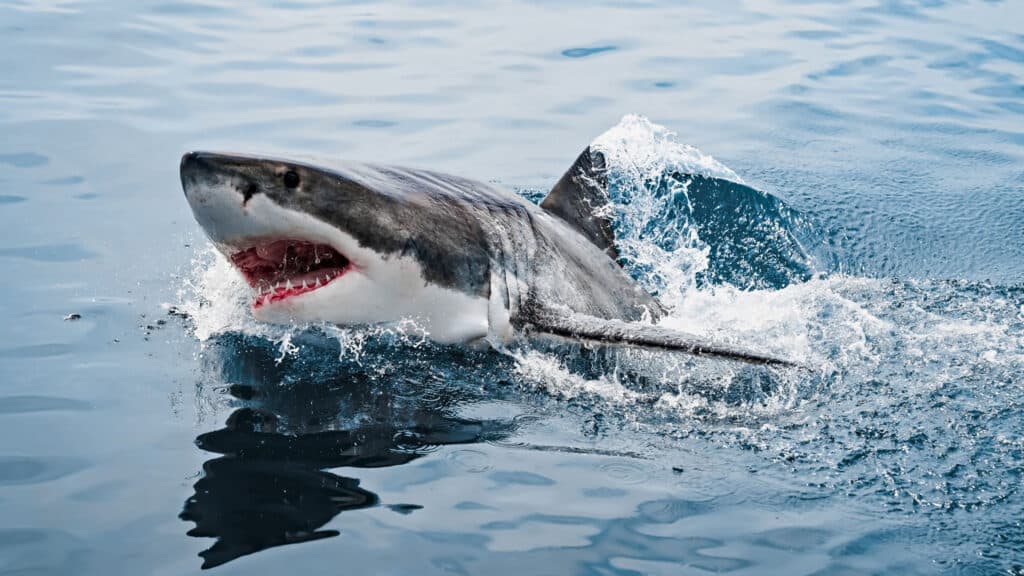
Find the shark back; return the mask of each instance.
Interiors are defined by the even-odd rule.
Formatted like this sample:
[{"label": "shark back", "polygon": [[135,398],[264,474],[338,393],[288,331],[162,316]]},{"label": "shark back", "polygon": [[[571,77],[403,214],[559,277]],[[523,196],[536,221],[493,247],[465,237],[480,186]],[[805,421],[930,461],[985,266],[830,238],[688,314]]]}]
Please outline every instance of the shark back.
[{"label": "shark back", "polygon": [[[427,170],[353,163],[335,164],[337,175],[363,188],[387,192],[375,202],[375,216],[366,218],[376,227],[402,225],[402,242],[391,242],[392,249],[401,246],[401,254],[415,257],[422,264],[425,279],[445,279],[449,285],[495,300],[508,311],[512,326],[530,321],[527,310],[560,310],[602,318],[629,320],[660,316],[662,309],[659,303],[622,270],[610,254],[616,253],[610,219],[598,215],[608,203],[603,176],[603,158],[593,162],[588,148],[539,206],[510,191],[478,181]],[[323,215],[327,217],[342,210],[328,202]]]}]

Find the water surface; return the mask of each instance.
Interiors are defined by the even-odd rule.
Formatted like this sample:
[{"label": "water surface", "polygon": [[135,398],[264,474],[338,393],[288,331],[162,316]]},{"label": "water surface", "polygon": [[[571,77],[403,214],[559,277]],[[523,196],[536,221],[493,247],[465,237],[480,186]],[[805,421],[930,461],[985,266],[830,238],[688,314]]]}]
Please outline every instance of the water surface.
[{"label": "water surface", "polygon": [[[0,0],[0,262],[6,267],[0,297],[0,573],[49,574],[313,573],[412,574],[1020,574],[1024,568],[1024,425],[1024,234],[1024,10],[1010,2],[528,2],[473,7],[447,2],[167,2]],[[196,148],[316,155],[419,166],[501,183],[534,199],[542,196],[583,148],[599,137],[614,161],[612,179],[626,268],[673,307],[672,326],[802,359],[818,369],[806,376],[628,352],[608,357],[586,351],[524,351],[514,356],[431,346],[401,335],[260,327],[245,315],[236,278],[209,252],[181,194],[176,167],[181,152]],[[701,185],[700,175],[728,178],[725,190]]]}]

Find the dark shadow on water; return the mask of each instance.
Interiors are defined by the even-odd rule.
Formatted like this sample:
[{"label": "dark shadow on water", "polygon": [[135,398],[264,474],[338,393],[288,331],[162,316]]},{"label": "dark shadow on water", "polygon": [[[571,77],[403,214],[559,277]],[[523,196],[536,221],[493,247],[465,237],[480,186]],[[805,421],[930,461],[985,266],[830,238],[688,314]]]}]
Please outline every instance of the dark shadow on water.
[{"label": "dark shadow on water", "polygon": [[[222,428],[197,436],[197,447],[220,456],[204,462],[202,476],[194,485],[195,494],[186,501],[180,519],[195,523],[188,536],[217,538],[212,546],[200,554],[207,569],[268,548],[334,537],[340,532],[322,528],[340,513],[379,505],[379,496],[362,486],[358,478],[329,471],[338,468],[379,468],[406,464],[431,452],[437,446],[472,443],[502,438],[511,433],[511,422],[462,419],[452,414],[472,396],[461,388],[447,386],[442,373],[410,370],[406,364],[398,372],[402,377],[380,379],[379,374],[389,360],[379,353],[365,365],[338,360],[336,349],[306,350],[277,364],[276,346],[258,339],[227,335],[212,344],[204,355],[205,371],[221,379],[216,391],[227,393],[237,406]],[[394,503],[390,509],[409,514],[422,507],[416,503]],[[208,387],[200,386],[199,395],[211,394]]]},{"label": "dark shadow on water", "polygon": [[245,455],[245,444],[259,441],[260,435],[284,441],[285,437],[266,432],[256,432],[264,415],[248,409],[240,409],[230,417],[224,429],[200,436],[196,442],[205,449],[210,441],[225,440],[229,450],[243,446],[238,452],[227,452],[225,456],[207,461],[203,466],[203,476],[194,486],[195,494],[186,501],[180,519],[197,523],[187,534],[196,537],[215,537],[217,541],[201,554],[204,568],[214,567],[239,557],[275,546],[298,543],[337,536],[337,530],[318,530],[341,511],[358,509],[376,505],[379,500],[375,494],[359,487],[359,480],[322,471],[313,463],[298,459]]}]

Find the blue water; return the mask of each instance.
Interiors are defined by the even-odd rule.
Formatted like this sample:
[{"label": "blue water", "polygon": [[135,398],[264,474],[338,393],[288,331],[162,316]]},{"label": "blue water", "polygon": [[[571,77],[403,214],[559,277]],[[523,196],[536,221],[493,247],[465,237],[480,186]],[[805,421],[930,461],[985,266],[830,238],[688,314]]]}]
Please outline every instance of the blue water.
[{"label": "blue water", "polygon": [[[526,2],[474,7],[448,2],[199,2],[0,0],[0,320],[0,574],[190,574],[206,566],[220,574],[1024,574],[1024,48],[1020,4],[992,1],[696,2]],[[176,172],[181,152],[199,148],[330,156],[426,167],[500,183],[535,199],[551,186],[582,149],[603,134],[613,160],[612,184],[626,268],[672,307],[672,326],[802,360],[814,373],[794,374],[631,352],[523,350],[511,355],[433,346],[399,334],[260,326],[245,316],[234,276],[210,252],[182,197]],[[699,185],[686,171],[730,177],[726,192]]]}]

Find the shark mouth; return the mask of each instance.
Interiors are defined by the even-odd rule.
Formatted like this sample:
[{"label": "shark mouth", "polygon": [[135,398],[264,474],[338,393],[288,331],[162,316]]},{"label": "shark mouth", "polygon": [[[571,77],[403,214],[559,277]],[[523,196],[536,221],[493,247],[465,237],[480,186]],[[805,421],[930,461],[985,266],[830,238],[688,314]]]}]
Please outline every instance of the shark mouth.
[{"label": "shark mouth", "polygon": [[331,246],[296,240],[277,240],[258,244],[233,254],[230,259],[256,293],[253,303],[255,309],[320,289],[344,275],[351,267],[351,262]]}]

